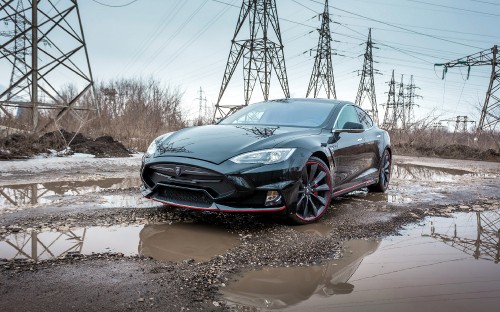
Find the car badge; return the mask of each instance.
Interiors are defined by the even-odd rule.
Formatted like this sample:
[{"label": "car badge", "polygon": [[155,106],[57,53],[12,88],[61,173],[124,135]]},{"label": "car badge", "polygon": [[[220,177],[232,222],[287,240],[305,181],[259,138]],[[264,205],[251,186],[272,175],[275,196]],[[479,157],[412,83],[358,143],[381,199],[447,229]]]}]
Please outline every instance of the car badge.
[{"label": "car badge", "polygon": [[175,166],[175,172],[176,176],[180,176],[182,173],[182,171],[181,167],[177,166],[176,168]]}]

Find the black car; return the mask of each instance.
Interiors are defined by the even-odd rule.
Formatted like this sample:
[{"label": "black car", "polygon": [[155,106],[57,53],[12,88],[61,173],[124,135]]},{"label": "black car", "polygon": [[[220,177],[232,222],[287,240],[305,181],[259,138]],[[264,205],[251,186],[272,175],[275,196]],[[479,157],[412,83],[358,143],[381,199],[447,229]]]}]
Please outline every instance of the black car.
[{"label": "black car", "polygon": [[366,112],[350,102],[318,99],[285,99],[257,103],[245,107],[214,125],[187,128],[160,136],[151,144],[144,156],[141,171],[142,185],[141,190],[145,197],[173,206],[192,209],[228,212],[284,212],[297,223],[307,223],[317,221],[330,205],[330,198],[365,187],[372,191],[383,192],[388,188],[391,170],[391,153],[390,140],[387,132],[378,128]]}]

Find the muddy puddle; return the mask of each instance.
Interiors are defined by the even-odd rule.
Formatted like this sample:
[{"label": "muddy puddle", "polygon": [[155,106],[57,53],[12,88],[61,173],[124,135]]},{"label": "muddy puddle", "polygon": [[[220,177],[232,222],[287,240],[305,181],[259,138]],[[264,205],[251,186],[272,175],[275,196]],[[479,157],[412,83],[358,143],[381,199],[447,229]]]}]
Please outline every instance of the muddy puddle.
[{"label": "muddy puddle", "polygon": [[[381,240],[355,240],[345,242],[343,256],[320,265],[304,267],[267,268],[238,275],[222,291],[231,308],[235,311],[248,311],[249,307],[267,310],[279,309],[289,311],[480,311],[497,310],[500,305],[500,210],[483,212],[457,214],[450,218],[430,218],[418,225],[405,229],[402,236],[391,237]],[[325,228],[321,224],[309,226],[304,232],[325,233]]]},{"label": "muddy puddle", "polygon": [[392,177],[397,179],[406,180],[445,182],[459,182],[465,179],[474,177],[491,178],[495,178],[495,175],[482,172],[483,173],[476,173],[471,171],[455,169],[433,167],[409,164],[394,164],[392,167]]},{"label": "muddy puddle", "polygon": [[26,259],[35,261],[60,258],[68,254],[77,253],[87,255],[94,253],[103,253],[107,252],[122,253],[127,256],[140,255],[150,257],[159,260],[171,261],[194,260],[199,262],[206,261],[219,254],[223,254],[231,248],[238,246],[240,242],[238,236],[225,231],[215,226],[185,223],[165,224],[78,228],[70,229],[33,231],[21,232],[9,235],[0,239],[0,259]]},{"label": "muddy puddle", "polygon": [[[19,208],[40,205],[57,205],[59,203],[70,201],[76,201],[82,195],[90,195],[109,190],[114,190],[134,188],[139,188],[141,182],[139,178],[109,178],[105,179],[81,181],[64,181],[30,184],[24,184],[0,186],[0,212],[19,209]],[[159,206],[159,204],[143,199],[137,190],[137,194],[131,195],[126,194],[114,195],[103,195],[97,201],[96,205],[101,208],[134,207],[150,207]]]}]

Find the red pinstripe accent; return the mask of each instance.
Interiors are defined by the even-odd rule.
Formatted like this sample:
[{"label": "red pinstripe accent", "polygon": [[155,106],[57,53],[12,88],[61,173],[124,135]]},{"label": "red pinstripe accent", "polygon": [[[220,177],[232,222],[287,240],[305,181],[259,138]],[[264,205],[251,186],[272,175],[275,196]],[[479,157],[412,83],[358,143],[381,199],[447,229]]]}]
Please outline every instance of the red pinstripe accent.
[{"label": "red pinstripe accent", "polygon": [[342,193],[351,189],[353,189],[366,184],[370,184],[375,180],[370,180],[372,181],[368,181],[361,183],[358,184],[342,190],[338,191],[334,193],[334,197],[337,194]]},{"label": "red pinstripe accent", "polygon": [[147,198],[157,202],[180,208],[195,210],[204,211],[216,211],[234,213],[249,213],[272,212],[277,212],[282,211],[286,209],[286,205],[281,207],[275,208],[252,208],[248,209],[244,208],[237,210],[235,210],[239,208],[231,209],[226,209],[210,208],[198,207],[186,205],[181,205],[165,201],[163,201],[153,198],[145,196]]}]

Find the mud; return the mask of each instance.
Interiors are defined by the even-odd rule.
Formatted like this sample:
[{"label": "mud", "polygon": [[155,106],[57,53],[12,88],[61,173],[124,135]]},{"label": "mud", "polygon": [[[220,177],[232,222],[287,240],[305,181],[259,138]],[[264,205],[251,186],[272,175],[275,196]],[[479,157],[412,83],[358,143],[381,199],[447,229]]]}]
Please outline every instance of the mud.
[{"label": "mud", "polygon": [[451,159],[457,159],[462,160],[462,159],[486,161],[500,162],[500,150],[491,149],[483,150],[479,148],[471,146],[458,144],[453,144],[438,146],[426,146],[411,144],[396,144],[393,148],[398,155],[420,156],[429,157],[439,157]]},{"label": "mud", "polygon": [[[496,284],[480,283],[482,277],[464,274],[470,272],[487,273],[478,267],[462,267],[445,257],[451,250],[463,252],[436,240],[437,233],[454,234],[454,226],[438,220],[456,221],[458,235],[462,218],[475,221],[478,214],[497,213],[500,203],[500,165],[496,163],[407,157],[396,157],[390,190],[384,194],[373,194],[363,190],[333,200],[331,208],[320,223],[306,226],[291,226],[277,215],[221,214],[180,210],[142,200],[138,192],[140,157],[114,159],[72,159],[62,158],[9,162],[0,168],[0,189],[11,198],[21,199],[21,193],[30,195],[15,204],[0,193],[0,306],[6,311],[38,309],[60,311],[73,310],[131,310],[202,311],[237,309],[247,311],[280,307],[292,310],[330,310],[340,308],[350,310],[407,310],[422,303],[456,300],[460,296],[474,302],[481,301],[474,295],[484,292],[484,297],[498,297]],[[444,283],[430,278],[436,271],[409,276],[419,268],[437,267]],[[455,290],[442,285],[467,282],[470,288]],[[451,297],[432,297],[432,293],[453,293]],[[428,265],[436,259],[452,266]],[[476,259],[472,261],[495,264],[494,260]],[[270,272],[277,278],[275,282],[262,272]],[[391,292],[397,294],[397,300],[390,304]],[[37,197],[28,192],[34,187],[37,191]],[[462,241],[451,239],[455,247]],[[393,250],[390,256],[378,255]],[[377,265],[364,268],[372,262]]]},{"label": "mud", "polygon": [[39,137],[34,135],[18,133],[0,138],[0,160],[5,159],[26,159],[37,155],[54,156],[71,155],[75,153],[81,153],[94,155],[96,157],[128,157],[130,153],[125,146],[110,136],[102,136],[94,139],[85,136],[80,133],[69,132],[62,130],[60,131],[48,132]]}]

